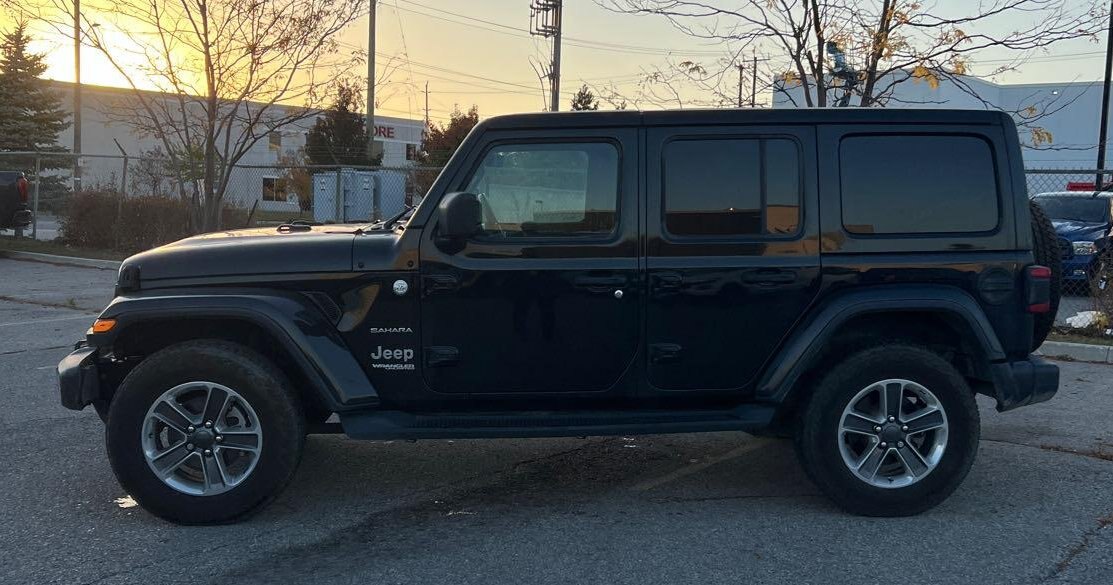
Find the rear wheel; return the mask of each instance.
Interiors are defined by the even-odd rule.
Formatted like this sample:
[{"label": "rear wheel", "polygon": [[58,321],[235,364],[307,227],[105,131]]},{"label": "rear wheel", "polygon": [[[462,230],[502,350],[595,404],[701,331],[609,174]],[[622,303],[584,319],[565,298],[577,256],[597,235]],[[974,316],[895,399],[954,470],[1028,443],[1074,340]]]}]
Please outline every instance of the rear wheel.
[{"label": "rear wheel", "polygon": [[1054,323],[1061,297],[1062,269],[1061,262],[1062,254],[1058,244],[1058,237],[1050,219],[1039,204],[1033,200],[1029,200],[1032,223],[1033,239],[1033,254],[1037,264],[1048,267],[1052,273],[1050,284],[1050,310],[1045,313],[1034,314],[1033,351],[1041,345],[1048,335]]},{"label": "rear wheel", "polygon": [[187,524],[221,523],[237,519],[259,509],[276,496],[291,478],[299,460],[306,428],[296,396],[285,377],[265,358],[245,347],[225,341],[190,341],[165,348],[145,359],[123,380],[108,409],[106,440],[110,462],[121,485],[145,509],[167,520]]},{"label": "rear wheel", "polygon": [[974,460],[979,434],[979,417],[973,395],[962,376],[945,359],[930,351],[916,346],[890,345],[861,351],[828,371],[804,408],[796,440],[797,452],[805,469],[820,489],[837,504],[853,514],[872,516],[904,516],[920,513],[940,503],[960,485]]}]

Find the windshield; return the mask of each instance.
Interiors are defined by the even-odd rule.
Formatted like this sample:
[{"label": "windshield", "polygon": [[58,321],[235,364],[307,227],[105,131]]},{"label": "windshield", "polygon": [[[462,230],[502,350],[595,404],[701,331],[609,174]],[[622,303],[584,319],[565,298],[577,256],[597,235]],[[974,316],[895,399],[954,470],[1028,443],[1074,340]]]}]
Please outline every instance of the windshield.
[{"label": "windshield", "polygon": [[1101,223],[1108,221],[1110,206],[1109,200],[1105,198],[1047,196],[1043,197],[1036,197],[1035,201],[1039,203],[1051,218],[1055,220],[1064,220]]}]

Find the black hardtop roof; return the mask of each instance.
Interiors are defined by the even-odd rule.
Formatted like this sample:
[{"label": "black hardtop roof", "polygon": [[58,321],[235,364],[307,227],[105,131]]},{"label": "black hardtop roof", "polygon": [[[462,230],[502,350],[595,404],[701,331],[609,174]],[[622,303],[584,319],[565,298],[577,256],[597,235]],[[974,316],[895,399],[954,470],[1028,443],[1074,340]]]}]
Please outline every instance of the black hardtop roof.
[{"label": "black hardtop roof", "polygon": [[704,125],[737,124],[955,124],[998,125],[1012,121],[1005,112],[991,110],[952,109],[860,108],[790,108],[786,109],[696,109],[688,110],[548,112],[501,115],[487,119],[481,125],[486,129],[507,129],[581,127]]}]

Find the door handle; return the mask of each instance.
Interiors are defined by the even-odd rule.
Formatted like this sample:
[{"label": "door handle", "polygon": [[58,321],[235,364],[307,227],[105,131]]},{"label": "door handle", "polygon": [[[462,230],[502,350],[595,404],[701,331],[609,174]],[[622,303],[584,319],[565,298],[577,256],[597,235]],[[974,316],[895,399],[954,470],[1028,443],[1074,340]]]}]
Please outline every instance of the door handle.
[{"label": "door handle", "polygon": [[425,294],[434,294],[440,292],[449,292],[454,291],[459,288],[459,280],[454,276],[446,274],[433,274],[431,275],[425,275],[423,279],[423,288]]},{"label": "door handle", "polygon": [[796,271],[783,269],[759,269],[759,270],[748,272],[743,275],[743,281],[750,284],[766,285],[791,283],[795,281],[797,277]]},{"label": "door handle", "polygon": [[654,275],[656,288],[660,290],[678,290],[683,282],[683,278],[681,274],[674,272],[662,272]]},{"label": "door handle", "polygon": [[573,285],[578,288],[586,289],[592,292],[608,292],[613,289],[625,286],[629,280],[623,276],[613,275],[611,276],[578,276],[573,279]]}]

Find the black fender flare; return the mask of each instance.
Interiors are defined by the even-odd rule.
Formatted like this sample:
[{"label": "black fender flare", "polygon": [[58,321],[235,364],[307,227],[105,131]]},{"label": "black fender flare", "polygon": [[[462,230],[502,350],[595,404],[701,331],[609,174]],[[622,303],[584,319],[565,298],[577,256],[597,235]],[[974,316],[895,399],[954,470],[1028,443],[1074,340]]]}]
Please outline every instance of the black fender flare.
[{"label": "black fender flare", "polygon": [[812,364],[813,360],[841,326],[852,318],[871,313],[930,312],[943,313],[959,319],[965,325],[981,355],[990,364],[1005,362],[1006,355],[993,328],[978,303],[970,294],[956,287],[943,285],[882,285],[865,288],[848,290],[835,296],[812,312],[783,343],[775,359],[765,370],[756,387],[755,396],[759,400],[780,403],[786,399],[800,378]]},{"label": "black fender flare", "polygon": [[339,411],[376,405],[379,397],[373,386],[335,327],[307,297],[295,292],[264,290],[227,289],[223,290],[150,292],[115,298],[99,317],[116,319],[117,325],[108,333],[88,335],[88,344],[100,347],[109,347],[117,337],[131,326],[142,322],[202,319],[222,319],[246,321],[262,329],[290,355],[312,388],[332,411]]}]

